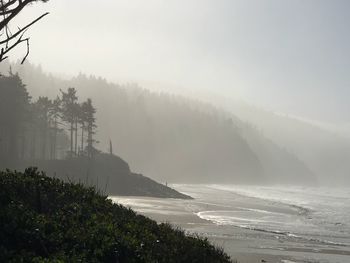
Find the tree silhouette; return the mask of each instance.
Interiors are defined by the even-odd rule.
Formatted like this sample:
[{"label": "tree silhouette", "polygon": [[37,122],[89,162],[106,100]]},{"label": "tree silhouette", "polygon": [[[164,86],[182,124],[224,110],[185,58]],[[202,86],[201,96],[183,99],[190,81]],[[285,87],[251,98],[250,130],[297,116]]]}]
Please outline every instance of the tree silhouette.
[{"label": "tree silhouette", "polygon": [[16,160],[20,157],[19,152],[20,147],[19,143],[22,133],[25,129],[25,122],[28,118],[29,105],[30,97],[26,90],[24,85],[18,75],[10,73],[9,77],[0,76],[0,117],[1,151],[4,155],[12,160]]},{"label": "tree silhouette", "polygon": [[50,113],[52,106],[52,101],[50,100],[46,97],[39,97],[39,98],[36,103],[37,115],[38,113],[39,126],[41,133],[41,157],[43,160],[46,159],[46,154],[48,138],[49,138],[50,126],[51,121],[50,118]]},{"label": "tree silhouette", "polygon": [[56,159],[57,151],[57,137],[58,133],[60,130],[58,126],[59,122],[59,120],[61,117],[61,113],[62,111],[61,106],[62,102],[60,98],[57,96],[55,100],[53,100],[51,109],[50,110],[50,115],[52,119],[53,139],[52,137],[51,151],[50,156],[51,154],[51,159]]},{"label": "tree silhouette", "polygon": [[81,112],[81,108],[79,103],[75,103],[74,106],[73,111],[74,109],[74,124],[75,140],[74,153],[76,157],[78,154],[78,124],[80,121]]},{"label": "tree silhouette", "polygon": [[109,151],[110,155],[113,155],[113,146],[112,141],[110,138],[109,145]]},{"label": "tree silhouette", "polygon": [[44,17],[50,13],[45,13],[40,16],[28,24],[23,27],[17,27],[17,31],[12,32],[9,26],[10,23],[14,18],[18,16],[25,7],[35,2],[46,2],[49,0],[0,0],[0,63],[4,60],[8,58],[8,54],[17,46],[22,43],[26,43],[27,47],[27,51],[22,61],[23,64],[29,54],[29,37],[24,36],[26,32],[29,28],[40,20]]},{"label": "tree silhouette", "polygon": [[95,133],[96,126],[95,121],[96,121],[95,117],[96,109],[93,107],[91,98],[86,101],[86,112],[87,130],[88,134],[87,145],[87,154],[89,158],[92,158],[94,154],[95,150],[93,144],[95,142],[96,142],[93,138],[93,136]]},{"label": "tree silhouette", "polygon": [[87,129],[87,125],[88,117],[89,106],[87,102],[83,102],[80,106],[80,111],[79,120],[81,127],[81,145],[80,147],[81,151],[81,155],[85,154],[84,153],[84,133]]},{"label": "tree silhouette", "polygon": [[62,119],[67,122],[68,122],[70,126],[69,131],[70,129],[70,156],[72,157],[74,153],[73,140],[74,133],[75,129],[75,125],[77,117],[76,118],[77,108],[77,99],[76,92],[75,88],[68,88],[67,92],[65,92],[61,90],[62,97],[61,102],[62,100]]},{"label": "tree silhouette", "polygon": [[[35,102],[31,102],[31,98],[28,93],[18,74],[13,74],[10,72],[8,76],[4,76],[0,75],[0,166],[5,163],[15,163],[25,160],[56,160],[60,158],[72,158],[78,156],[85,156],[92,158],[97,151],[94,147],[95,140],[94,135],[96,130],[95,117],[96,110],[93,105],[91,98],[81,103],[78,102],[77,91],[73,88],[69,88],[65,91],[60,91],[61,95],[52,100],[47,97],[39,97]],[[81,142],[78,142],[78,134],[81,130]]]}]

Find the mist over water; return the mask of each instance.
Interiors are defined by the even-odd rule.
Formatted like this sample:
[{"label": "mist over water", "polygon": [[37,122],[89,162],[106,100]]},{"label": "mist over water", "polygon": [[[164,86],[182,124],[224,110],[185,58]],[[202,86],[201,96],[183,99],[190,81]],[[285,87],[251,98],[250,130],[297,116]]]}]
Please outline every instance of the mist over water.
[{"label": "mist over water", "polygon": [[[270,262],[350,262],[350,99],[349,2],[341,0],[328,1],[228,0],[214,1],[182,0],[85,1],[51,0],[41,5],[31,5],[10,23],[12,29],[47,11],[51,13],[30,30],[30,45],[18,46],[6,60],[0,61],[0,169],[22,169],[36,165],[50,176],[80,182],[100,188],[115,202],[128,206],[160,223],[169,222],[183,227],[190,233],[200,233],[241,261],[264,260],[261,255],[269,257]],[[12,35],[7,28],[0,38]],[[25,64],[19,62],[28,54]]]}]

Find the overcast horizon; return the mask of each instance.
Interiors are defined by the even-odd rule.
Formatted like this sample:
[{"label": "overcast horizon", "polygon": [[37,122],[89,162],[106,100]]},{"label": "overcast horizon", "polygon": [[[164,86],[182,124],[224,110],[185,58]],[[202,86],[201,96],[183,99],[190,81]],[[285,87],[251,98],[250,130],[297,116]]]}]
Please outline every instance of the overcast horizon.
[{"label": "overcast horizon", "polygon": [[[347,26],[350,21],[347,12],[350,3],[343,1],[227,1],[166,1],[154,0],[145,2],[140,0],[128,1],[111,1],[105,0],[99,5],[90,0],[84,2],[84,10],[81,6],[82,0],[76,0],[67,10],[68,0],[62,0],[34,6],[25,11],[17,22],[23,24],[44,11],[50,11],[50,15],[30,30],[31,42],[30,62],[37,64],[41,64],[44,70],[69,75],[74,75],[80,72],[104,77],[111,81],[134,81],[142,83],[158,83],[165,86],[172,92],[190,93],[197,92],[204,97],[233,98],[277,112],[338,125],[345,125],[350,122],[349,86],[350,82],[350,58],[349,47],[350,38],[347,33]],[[24,53],[23,49],[19,49],[16,56],[20,56]]]}]

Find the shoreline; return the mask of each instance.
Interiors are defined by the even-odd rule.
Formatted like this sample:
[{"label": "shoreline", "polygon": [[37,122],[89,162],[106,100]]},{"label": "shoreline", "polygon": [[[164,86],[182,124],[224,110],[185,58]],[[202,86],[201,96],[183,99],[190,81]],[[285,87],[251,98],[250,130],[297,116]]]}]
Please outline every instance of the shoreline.
[{"label": "shoreline", "polygon": [[[171,216],[171,217],[154,213],[141,213],[144,215],[151,218],[159,223],[170,223],[176,227],[179,227],[184,230],[191,235],[196,235],[198,234],[203,237],[207,237],[211,242],[214,245],[218,247],[223,248],[225,252],[229,254],[233,260],[237,260],[238,263],[271,262],[298,262],[294,257],[290,256],[277,255],[272,253],[267,253],[269,250],[265,250],[260,253],[256,253],[249,249],[245,248],[246,244],[243,243],[242,240],[236,239],[232,239],[232,236],[227,236],[226,238],[222,235],[215,237],[211,235],[206,235],[203,230],[206,228],[214,228],[218,226],[212,222],[208,220],[202,219],[195,214],[183,216]],[[240,228],[234,227],[238,230]]]},{"label": "shoreline", "polygon": [[[141,200],[148,199],[152,201],[158,201],[158,198],[146,198],[148,197],[141,198],[137,196],[131,197],[118,196],[116,197],[112,197],[113,200],[120,204],[130,207],[140,214],[148,217],[160,223],[169,223],[176,227],[179,227],[184,230],[187,234],[194,235],[199,235],[203,237],[207,237],[213,245],[222,248],[231,256],[232,260],[236,260],[240,263],[264,262],[298,262],[294,258],[289,256],[275,255],[272,253],[265,253],[268,251],[263,251],[260,253],[255,253],[249,249],[244,248],[244,243],[238,239],[232,239],[232,237],[219,236],[215,237],[205,234],[205,229],[219,227],[209,220],[203,219],[198,216],[194,213],[184,212],[177,214],[173,214],[169,215],[166,211],[152,212],[148,212],[133,206],[128,206],[128,200],[132,199],[137,201],[137,199]],[[172,201],[178,202],[178,199],[172,199]],[[241,229],[241,231],[248,231],[250,230],[245,230]]]},{"label": "shoreline", "polygon": [[[211,243],[224,249],[232,258],[240,263],[263,262],[279,262],[283,263],[302,262],[314,263],[319,262],[334,262],[334,258],[338,262],[349,262],[350,251],[339,247],[325,246],[321,246],[310,241],[294,239],[289,236],[272,232],[267,232],[254,230],[231,225],[220,224],[216,224],[210,220],[201,218],[196,214],[199,212],[212,212],[228,209],[227,207],[214,203],[205,202],[199,198],[194,200],[163,199],[155,198],[116,196],[118,197],[110,197],[116,202],[131,208],[137,212],[148,217],[160,223],[168,223],[181,228],[189,234],[198,235],[208,238]],[[252,209],[261,209],[261,204],[253,202],[244,203]],[[231,207],[242,208],[243,203],[239,199],[232,201]],[[276,207],[276,211],[282,211],[291,214],[295,212],[284,207]]]}]

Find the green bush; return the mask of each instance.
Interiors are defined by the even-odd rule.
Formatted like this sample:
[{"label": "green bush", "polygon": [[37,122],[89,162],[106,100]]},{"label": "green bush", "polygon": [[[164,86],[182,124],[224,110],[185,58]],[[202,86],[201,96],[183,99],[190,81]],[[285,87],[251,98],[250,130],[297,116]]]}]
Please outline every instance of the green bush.
[{"label": "green bush", "polygon": [[231,262],[228,256],[220,249],[213,246],[205,239],[185,235],[183,231],[173,228],[167,224],[159,224],[124,207],[113,203],[105,196],[97,192],[94,188],[75,183],[66,183],[58,179],[51,178],[31,167],[23,173],[8,171],[0,173],[0,262],[7,262]]}]

